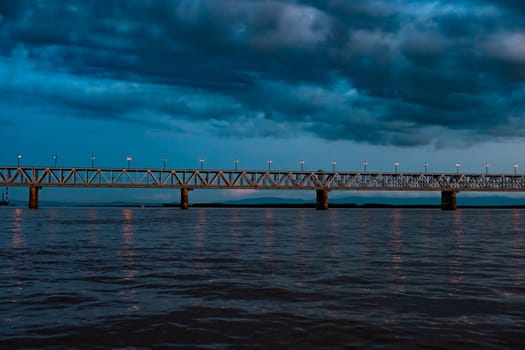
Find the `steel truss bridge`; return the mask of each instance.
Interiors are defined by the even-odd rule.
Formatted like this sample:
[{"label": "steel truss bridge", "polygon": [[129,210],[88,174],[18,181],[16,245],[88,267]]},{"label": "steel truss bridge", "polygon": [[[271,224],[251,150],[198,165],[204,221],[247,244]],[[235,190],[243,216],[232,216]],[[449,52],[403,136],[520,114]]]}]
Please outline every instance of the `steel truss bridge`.
[{"label": "steel truss bridge", "polygon": [[188,191],[195,189],[249,189],[272,190],[317,190],[317,209],[324,209],[328,208],[328,192],[337,190],[358,191],[442,191],[442,209],[456,209],[456,193],[466,191],[489,192],[525,192],[525,175],[492,174],[436,173],[349,172],[326,171],[240,170],[164,169],[130,168],[123,169],[115,168],[23,167],[0,167],[0,186],[13,187],[30,187],[29,208],[38,208],[38,190],[44,187],[124,188],[150,188],[181,189],[181,208],[186,209],[188,205]]}]

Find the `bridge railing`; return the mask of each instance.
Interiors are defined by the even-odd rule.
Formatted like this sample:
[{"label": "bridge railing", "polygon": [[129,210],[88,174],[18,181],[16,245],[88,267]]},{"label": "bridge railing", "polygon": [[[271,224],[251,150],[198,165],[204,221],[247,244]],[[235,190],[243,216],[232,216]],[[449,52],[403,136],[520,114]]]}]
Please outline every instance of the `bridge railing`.
[{"label": "bridge railing", "polygon": [[525,175],[495,174],[413,173],[363,172],[286,171],[236,170],[163,169],[131,168],[122,169],[112,168],[93,168],[7,167],[0,167],[0,186],[80,187],[151,188],[262,189],[283,189],[296,190],[317,189],[340,190],[358,190],[423,191],[441,191],[445,190],[464,191],[525,191]]}]

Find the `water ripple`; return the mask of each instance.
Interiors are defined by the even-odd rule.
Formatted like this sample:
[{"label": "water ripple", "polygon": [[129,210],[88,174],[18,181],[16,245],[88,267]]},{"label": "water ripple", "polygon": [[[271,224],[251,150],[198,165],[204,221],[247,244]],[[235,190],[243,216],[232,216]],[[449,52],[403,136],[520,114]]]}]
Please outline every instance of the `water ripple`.
[{"label": "water ripple", "polygon": [[3,208],[0,212],[0,348],[28,348],[51,349],[84,348],[96,349],[120,348],[237,349],[241,348],[330,349],[366,348],[371,349],[515,349],[525,343],[525,218],[521,210],[502,210],[488,213],[482,210],[462,210],[452,213],[426,209],[339,209],[323,212],[301,209],[202,209],[183,211],[170,209],[86,208],[28,210]]}]

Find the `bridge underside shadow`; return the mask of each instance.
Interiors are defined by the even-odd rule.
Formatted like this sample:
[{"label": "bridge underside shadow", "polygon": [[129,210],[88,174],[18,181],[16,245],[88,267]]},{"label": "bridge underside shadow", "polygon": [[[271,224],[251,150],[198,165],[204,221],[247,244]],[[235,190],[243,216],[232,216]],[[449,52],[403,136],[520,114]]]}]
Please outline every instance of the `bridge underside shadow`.
[{"label": "bridge underside shadow", "polygon": [[[441,210],[457,210],[457,191],[441,191]],[[316,189],[316,202],[315,206],[316,210],[328,210],[329,206],[328,193],[329,193],[328,189]],[[180,209],[185,210],[189,209],[189,191],[192,189],[186,188],[180,188]]]},{"label": "bridge underside shadow", "polygon": [[[457,191],[449,190],[441,191],[441,210],[457,210]],[[316,204],[315,206],[317,210],[328,210],[329,206],[328,195],[328,189],[316,189]],[[28,207],[31,209],[39,209],[39,191],[43,188],[40,186],[29,186],[29,200]],[[180,209],[185,210],[189,209],[189,192],[193,189],[189,188],[180,188]]]}]

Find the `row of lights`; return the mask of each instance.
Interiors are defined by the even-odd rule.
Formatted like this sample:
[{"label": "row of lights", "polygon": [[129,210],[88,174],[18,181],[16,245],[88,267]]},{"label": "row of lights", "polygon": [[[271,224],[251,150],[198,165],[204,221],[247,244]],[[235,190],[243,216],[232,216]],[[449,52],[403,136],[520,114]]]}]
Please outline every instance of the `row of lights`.
[{"label": "row of lights", "polygon": [[[131,166],[132,157],[128,155],[126,158],[128,167],[129,169]],[[396,174],[398,172],[399,162],[394,160],[394,170]],[[163,156],[162,159],[163,165],[163,169],[166,169],[167,156]],[[200,169],[203,170],[204,166],[205,159],[201,157],[200,160]],[[58,155],[53,155],[54,167],[57,167]],[[331,163],[332,165],[332,171],[335,172],[337,163],[334,159]],[[18,153],[17,158],[17,166],[20,167],[20,160],[22,159],[22,155]],[[514,163],[513,166],[514,171],[514,175],[517,175],[518,163]],[[239,160],[235,158],[234,163],[234,168],[237,172]],[[458,161],[455,164],[456,169],[456,173],[460,174],[459,173],[459,169],[461,165]],[[304,171],[304,167],[305,161],[301,159],[300,163],[301,171]],[[94,167],[95,156],[93,154],[90,159],[91,159],[91,167]],[[366,159],[363,163],[365,174],[367,171],[368,161],[367,163]],[[428,169],[429,163],[425,161],[424,166],[425,175]],[[268,169],[270,172],[271,168],[272,160],[267,160]],[[488,174],[489,163],[485,163],[485,173]]]},{"label": "row of lights", "polygon": [[[396,174],[398,172],[399,162],[395,160],[394,165],[394,170]],[[425,174],[427,173],[429,164],[428,162],[424,162],[424,170]],[[514,174],[516,175],[518,167],[518,163],[513,163]],[[301,159],[300,163],[301,171],[304,171],[304,167],[305,161]],[[367,171],[367,167],[369,163],[365,160],[363,163],[365,174]],[[336,163],[334,159],[331,164],[332,164],[332,169],[334,173],[336,169]],[[485,173],[488,174],[488,169],[490,165],[489,163],[485,163]],[[267,160],[269,172],[271,169],[272,160]],[[456,172],[459,173],[460,163],[458,162],[455,164],[456,168]],[[234,162],[235,171],[237,170],[238,162],[237,158]],[[203,168],[204,160],[202,157],[200,160],[201,166],[201,171]]]},{"label": "row of lights", "polygon": [[[52,156],[54,163],[54,167],[57,167],[58,157],[56,154]],[[22,159],[22,155],[18,153],[17,158],[17,166],[20,167],[20,160]],[[95,156],[93,154],[91,157],[91,167],[94,167]],[[131,157],[129,156],[127,157],[128,161],[128,168],[129,166],[129,162],[131,161]]]}]

